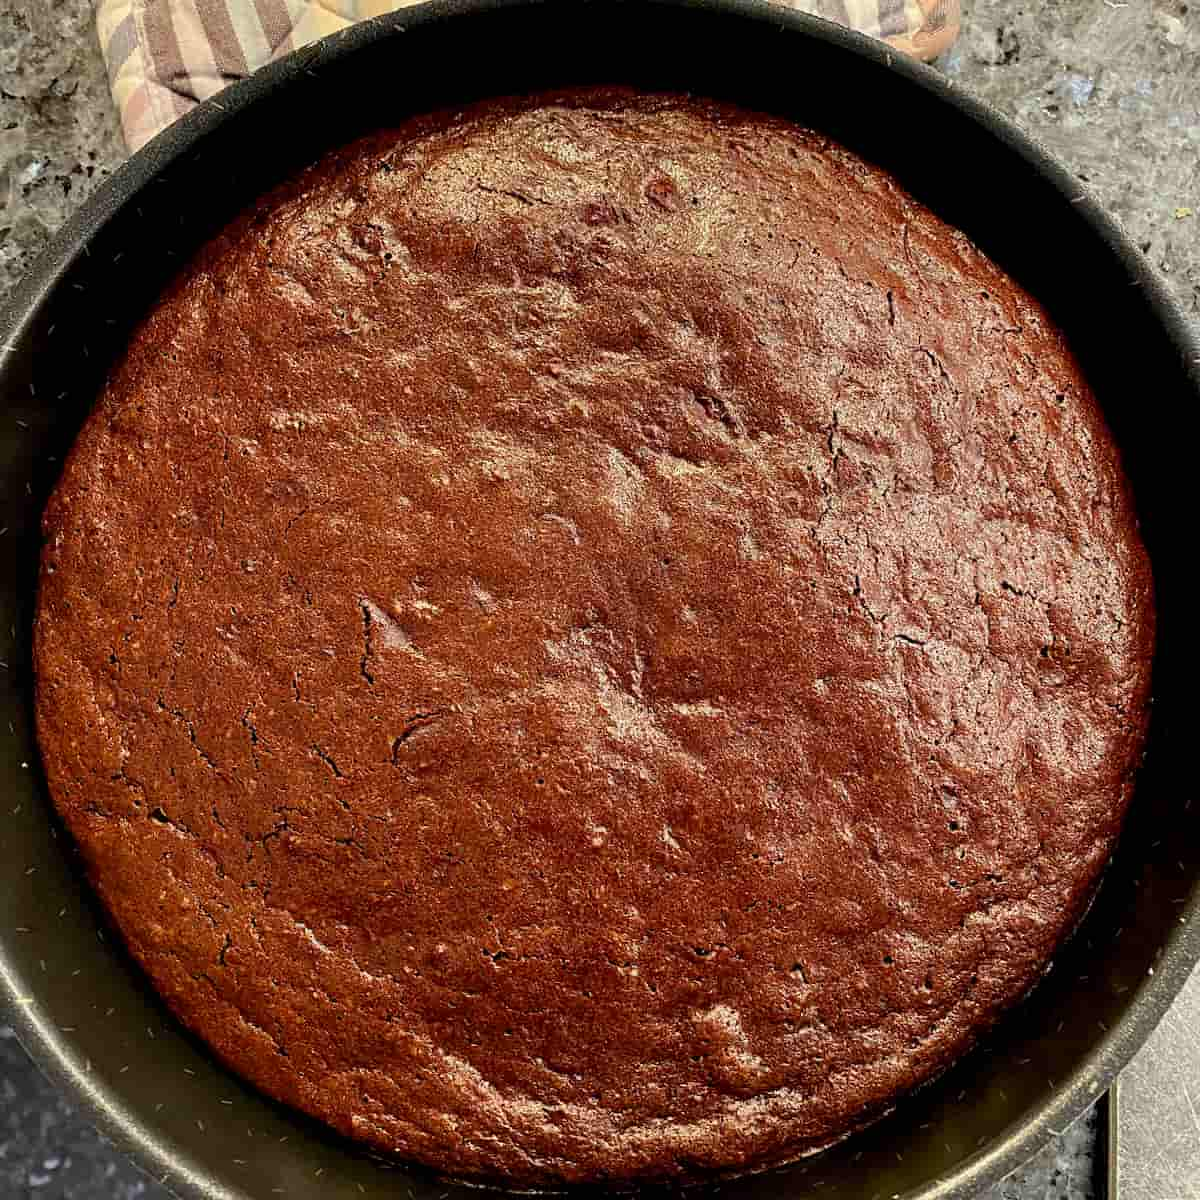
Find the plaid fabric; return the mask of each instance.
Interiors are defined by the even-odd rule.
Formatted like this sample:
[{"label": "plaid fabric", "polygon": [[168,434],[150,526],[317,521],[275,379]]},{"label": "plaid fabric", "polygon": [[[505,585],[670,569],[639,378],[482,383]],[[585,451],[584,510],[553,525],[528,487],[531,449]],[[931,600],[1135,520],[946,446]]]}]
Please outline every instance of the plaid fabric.
[{"label": "plaid fabric", "polygon": [[[96,25],[129,150],[136,150],[190,109],[266,63],[359,20],[408,7],[421,0],[100,0]],[[777,0],[785,6],[809,12],[887,40],[901,50],[926,60],[947,48],[958,33],[959,0]]]}]

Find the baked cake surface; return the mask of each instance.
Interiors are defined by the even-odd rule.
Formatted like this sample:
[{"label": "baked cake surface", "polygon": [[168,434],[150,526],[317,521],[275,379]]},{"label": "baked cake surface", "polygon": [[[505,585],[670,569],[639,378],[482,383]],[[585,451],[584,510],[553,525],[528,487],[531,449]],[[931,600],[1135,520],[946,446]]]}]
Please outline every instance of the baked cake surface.
[{"label": "baked cake surface", "polygon": [[48,510],[36,640],[38,730],[52,793],[122,934],[172,1008],[243,1076],[350,1135],[450,1172],[525,1184],[750,1169],[797,1158],[871,1119],[944,1066],[1035,980],[1084,907],[1117,833],[1143,740],[1152,642],[1151,579],[1115,447],[1076,364],[1036,302],[883,174],[820,137],[775,120],[696,100],[611,90],[493,103],[379,134],[339,152],[275,192],[205,249],[146,319],[77,442]]}]

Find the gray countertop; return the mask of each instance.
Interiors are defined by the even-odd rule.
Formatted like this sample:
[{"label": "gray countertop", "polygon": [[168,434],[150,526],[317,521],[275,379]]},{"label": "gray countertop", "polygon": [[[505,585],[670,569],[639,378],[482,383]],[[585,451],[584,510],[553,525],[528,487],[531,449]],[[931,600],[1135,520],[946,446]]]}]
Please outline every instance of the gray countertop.
[{"label": "gray countertop", "polygon": [[[1138,0],[964,0],[964,36],[940,65],[946,72],[1006,113],[1074,169],[1170,280],[1186,309],[1200,321],[1200,4]],[[0,0],[0,296],[22,274],[62,221],[121,161],[124,153],[95,37],[90,0]],[[72,1197],[78,1200],[163,1200],[166,1193],[117,1155],[59,1093],[39,1076],[15,1041],[0,1029],[0,1197]],[[1104,1193],[1094,1156],[1097,1117],[1090,1113],[1035,1161],[996,1190],[992,1200],[1084,1200]],[[1154,1078],[1151,1065],[1141,1064],[1141,1087]]]}]

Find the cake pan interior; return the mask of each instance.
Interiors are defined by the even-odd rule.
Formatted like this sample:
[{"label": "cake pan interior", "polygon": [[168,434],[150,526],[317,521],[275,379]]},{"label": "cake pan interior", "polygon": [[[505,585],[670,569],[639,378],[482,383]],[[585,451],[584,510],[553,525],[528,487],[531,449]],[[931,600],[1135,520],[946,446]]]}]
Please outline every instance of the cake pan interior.
[{"label": "cake pan interior", "polygon": [[1095,906],[1042,985],[969,1058],[865,1134],[785,1171],[712,1186],[728,1197],[810,1194],[839,1198],[967,1196],[1015,1167],[1089,1103],[1147,1035],[1200,954],[1200,841],[1181,755],[1189,692],[1182,685],[1184,439],[1170,432],[1200,401],[1200,346],[1138,256],[1068,177],[1012,129],[927,71],[858,36],[753,0],[597,0],[587,3],[523,0],[439,2],[361,26],[288,59],[220,97],[144,150],[73,220],[0,318],[0,645],[0,817],[0,975],[21,1040],[49,1073],[86,1098],[103,1128],[181,1195],[211,1197],[323,1196],[443,1196],[458,1190],[398,1164],[381,1162],[242,1085],[174,1022],[105,927],[51,811],[32,736],[29,638],[39,545],[38,520],[59,465],[131,325],[200,241],[291,169],[359,132],[419,111],[472,99],[575,83],[622,82],[715,95],[793,118],[833,136],[896,173],[911,191],[976,241],[1050,307],[1082,359],[1125,455],[1155,572],[1159,621],[1151,741],[1129,824]]}]

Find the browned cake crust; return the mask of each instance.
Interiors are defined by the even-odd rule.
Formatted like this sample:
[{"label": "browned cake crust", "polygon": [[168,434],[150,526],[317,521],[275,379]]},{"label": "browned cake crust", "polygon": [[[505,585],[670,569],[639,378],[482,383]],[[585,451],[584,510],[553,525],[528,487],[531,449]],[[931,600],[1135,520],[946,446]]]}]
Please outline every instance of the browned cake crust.
[{"label": "browned cake crust", "polygon": [[706,103],[609,91],[498,104],[380,134],[336,154],[274,194],[203,251],[144,323],[77,443],[49,509],[36,647],[40,738],[53,794],[121,931],[170,1005],[242,1075],[348,1134],[454,1173],[528,1183],[759,1168],[828,1144],[940,1069],[1033,983],[1083,908],[1115,838],[1143,740],[1152,639],[1151,579],[1116,450],[1076,364],[1039,307],[955,232],[850,153],[785,123]]}]

